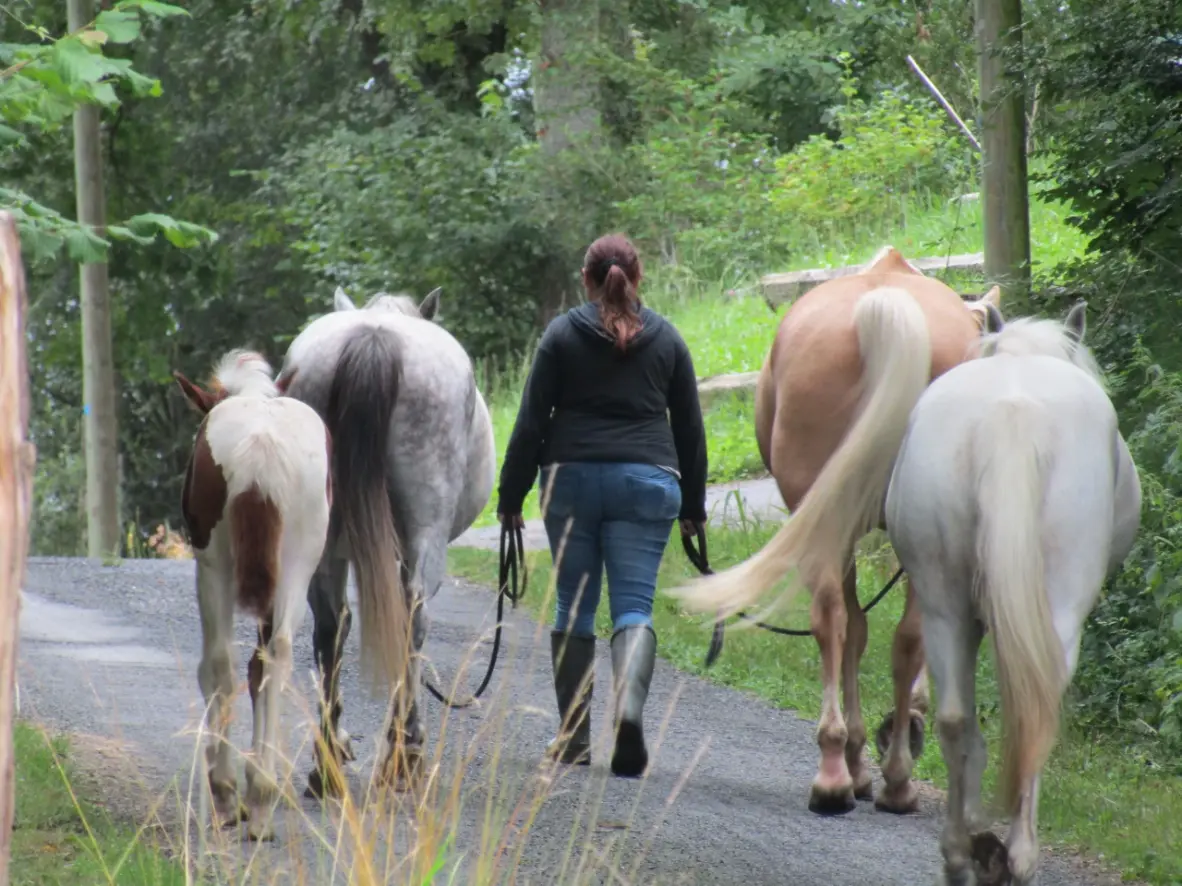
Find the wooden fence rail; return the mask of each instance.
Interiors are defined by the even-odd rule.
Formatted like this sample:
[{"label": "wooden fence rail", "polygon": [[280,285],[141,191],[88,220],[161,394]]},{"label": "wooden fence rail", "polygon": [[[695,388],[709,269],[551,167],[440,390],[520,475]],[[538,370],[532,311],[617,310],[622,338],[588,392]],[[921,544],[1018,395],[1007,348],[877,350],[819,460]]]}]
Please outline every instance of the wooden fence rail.
[{"label": "wooden fence rail", "polygon": [[[818,285],[831,279],[854,274],[863,269],[863,264],[830,268],[813,269],[765,275],[761,280],[761,287],[765,301],[773,308],[792,301]],[[923,273],[956,270],[982,273],[984,269],[984,253],[976,253],[930,258],[913,259],[909,263]]]},{"label": "wooden fence rail", "polygon": [[12,827],[14,816],[15,754],[13,734],[20,596],[25,571],[35,449],[28,439],[29,397],[24,324],[27,307],[25,280],[15,219],[9,212],[0,212],[0,886],[8,886]]}]

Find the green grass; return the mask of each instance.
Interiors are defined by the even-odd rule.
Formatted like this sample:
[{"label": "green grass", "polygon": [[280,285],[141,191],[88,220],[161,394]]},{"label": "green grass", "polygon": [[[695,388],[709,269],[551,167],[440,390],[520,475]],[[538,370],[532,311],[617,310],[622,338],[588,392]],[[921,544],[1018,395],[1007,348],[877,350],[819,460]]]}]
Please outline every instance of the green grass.
[{"label": "green grass", "polygon": [[134,830],[111,822],[91,797],[79,796],[73,788],[75,771],[69,755],[69,744],[60,737],[49,738],[44,732],[24,722],[16,722],[14,730],[16,757],[16,806],[17,826],[12,835],[10,874],[13,886],[91,886],[106,884],[122,886],[165,886],[186,883],[183,867],[165,857]]},{"label": "green grass", "polygon": [[[1149,766],[1134,748],[1114,746],[1102,736],[1081,736],[1067,720],[1060,743],[1043,777],[1040,805],[1040,833],[1044,841],[1076,848],[1106,860],[1127,875],[1162,885],[1182,883],[1182,793],[1176,780]],[[673,598],[659,593],[653,614],[661,656],[680,669],[757,696],[810,720],[819,716],[820,681],[816,643],[810,638],[781,637],[764,631],[728,629],[724,653],[711,670],[702,665],[711,635],[707,623],[682,613]],[[869,614],[869,644],[860,670],[863,711],[871,736],[891,704],[890,653],[892,635],[902,611],[902,593],[892,592]],[[755,553],[776,529],[765,524],[743,531],[711,530],[710,555],[715,568],[725,568]],[[991,751],[984,789],[993,792],[999,720],[989,643],[982,646],[978,676],[979,702]],[[876,547],[872,536],[863,547],[859,575],[859,595],[866,602],[879,590],[897,565],[886,548]],[[530,553],[530,590],[522,606],[543,621],[553,618],[549,554]],[[455,548],[448,553],[450,573],[487,584],[496,573],[496,553]],[[658,583],[661,590],[676,586],[696,574],[674,538],[662,566]],[[946,772],[930,720],[927,747],[916,767],[915,776],[945,788]],[[775,621],[780,624],[807,629],[807,595],[795,598]],[[610,617],[604,605],[597,614],[597,633],[610,637]]]}]

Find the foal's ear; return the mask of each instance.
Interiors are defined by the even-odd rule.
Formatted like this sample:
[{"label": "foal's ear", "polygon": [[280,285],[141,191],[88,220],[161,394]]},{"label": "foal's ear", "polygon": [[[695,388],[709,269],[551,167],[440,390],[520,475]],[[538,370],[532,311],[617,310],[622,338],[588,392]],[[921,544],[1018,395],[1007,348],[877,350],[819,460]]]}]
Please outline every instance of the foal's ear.
[{"label": "foal's ear", "polygon": [[354,303],[345,292],[342,287],[338,286],[334,293],[334,311],[352,311],[357,309]]},{"label": "foal's ear", "polygon": [[1000,331],[1004,323],[1000,310],[1001,292],[1000,287],[995,284],[985,295],[978,299],[968,303],[968,308],[974,315],[980,329],[985,333],[991,333]]},{"label": "foal's ear", "polygon": [[173,370],[173,375],[186,399],[202,414],[207,414],[217,402],[217,396],[201,388],[187,379],[179,370]]},{"label": "foal's ear", "polygon": [[435,287],[423,300],[420,304],[418,309],[422,318],[431,321],[435,320],[439,309],[442,291],[441,287]]},{"label": "foal's ear", "polygon": [[986,321],[985,319],[984,330],[986,334],[993,334],[1000,333],[1003,329],[1005,325],[1004,319],[999,309],[993,303],[985,303]]},{"label": "foal's ear", "polygon": [[1071,308],[1064,322],[1067,332],[1076,344],[1082,343],[1086,330],[1086,309],[1087,305],[1085,300],[1080,300]]}]

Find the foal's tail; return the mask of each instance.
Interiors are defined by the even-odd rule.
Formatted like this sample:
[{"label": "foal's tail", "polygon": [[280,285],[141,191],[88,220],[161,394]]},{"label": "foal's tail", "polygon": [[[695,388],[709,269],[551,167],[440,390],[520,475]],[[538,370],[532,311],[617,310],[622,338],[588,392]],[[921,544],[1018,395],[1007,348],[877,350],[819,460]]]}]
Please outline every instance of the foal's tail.
[{"label": "foal's tail", "polygon": [[387,448],[391,418],[399,391],[402,366],[397,339],[389,330],[363,326],[352,333],[343,348],[331,384],[325,421],[333,438],[334,499],[338,505],[342,531],[356,575],[360,608],[362,664],[371,675],[377,674],[393,690],[406,675],[409,658],[409,615],[400,570],[400,547],[390,500],[387,473]]},{"label": "foal's tail", "polygon": [[1000,789],[1003,803],[1010,814],[1017,814],[1022,787],[1042,769],[1056,740],[1066,667],[1063,647],[1054,629],[1045,582],[1041,538],[1047,459],[1045,442],[1048,430],[1033,401],[1009,400],[996,405],[982,420],[976,444],[977,472],[975,497],[978,507],[977,557],[981,572],[977,582],[978,605],[993,637],[1004,728]]},{"label": "foal's tail", "polygon": [[702,579],[677,592],[692,608],[729,614],[753,604],[795,566],[809,582],[824,576],[840,582],[847,558],[857,540],[879,523],[892,465],[901,445],[913,407],[928,384],[931,370],[931,343],[926,318],[915,298],[901,288],[883,287],[868,292],[855,304],[854,321],[863,365],[862,378],[863,390],[857,416],[840,445],[832,454],[798,508],[765,547],[742,564]]}]

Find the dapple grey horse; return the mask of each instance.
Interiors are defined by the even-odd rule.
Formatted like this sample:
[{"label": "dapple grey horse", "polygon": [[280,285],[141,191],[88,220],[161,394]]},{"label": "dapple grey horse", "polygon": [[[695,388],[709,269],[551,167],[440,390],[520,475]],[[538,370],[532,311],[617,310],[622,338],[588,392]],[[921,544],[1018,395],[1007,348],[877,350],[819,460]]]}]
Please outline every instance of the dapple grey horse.
[{"label": "dapple grey horse", "polygon": [[426,735],[419,715],[420,657],[427,630],[423,604],[439,590],[445,573],[447,544],[472,525],[489,500],[495,477],[495,446],[490,415],[476,383],[472,361],[456,339],[435,322],[440,296],[437,288],[418,306],[407,296],[378,293],[359,310],[340,288],[334,295],[334,311],[316,319],[291,342],[278,381],[287,384],[287,393],[315,408],[332,434],[334,495],[333,511],[326,551],[307,593],[314,620],[313,642],[324,701],[322,720],[323,746],[318,745],[307,791],[311,796],[340,795],[342,763],[353,756],[348,737],[340,723],[342,708],[338,678],[341,650],[352,625],[345,597],[348,566],[353,563],[360,606],[362,663],[391,689],[393,705],[385,752],[374,775],[381,781],[408,788],[421,766]]}]

